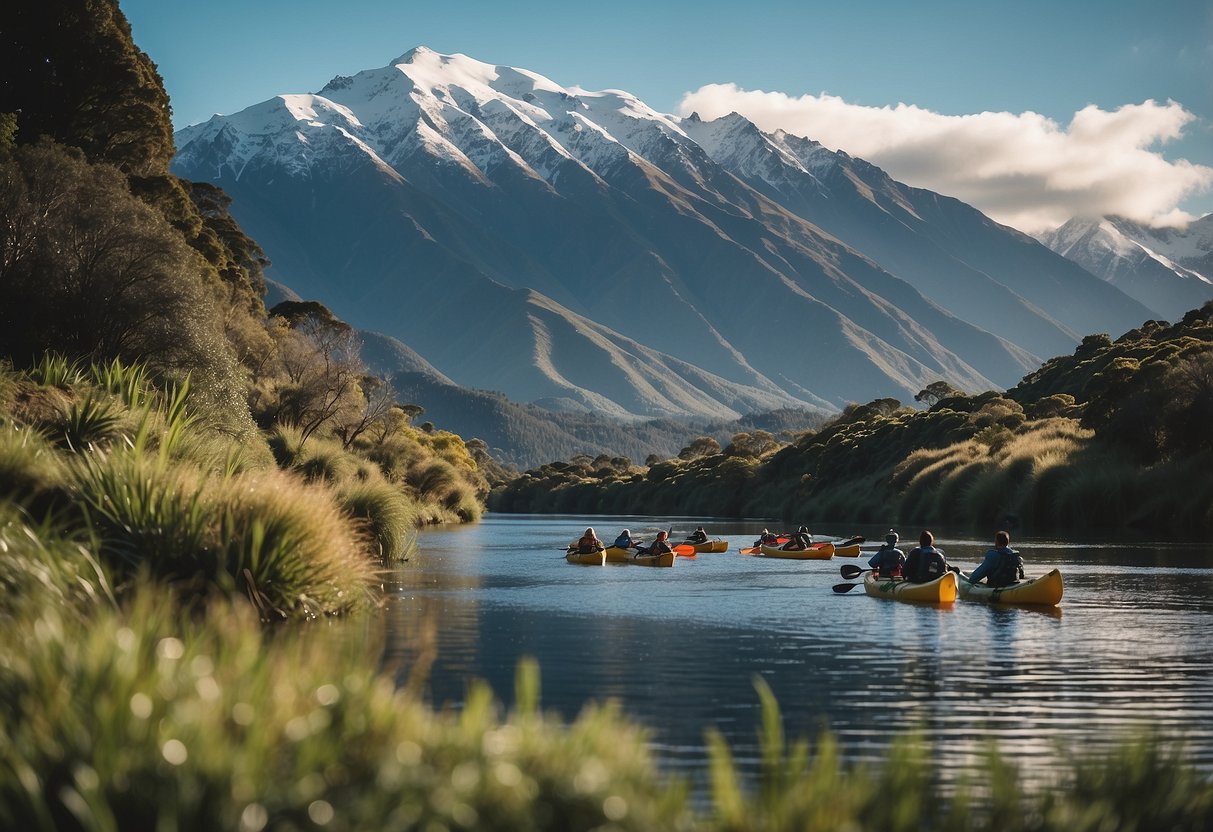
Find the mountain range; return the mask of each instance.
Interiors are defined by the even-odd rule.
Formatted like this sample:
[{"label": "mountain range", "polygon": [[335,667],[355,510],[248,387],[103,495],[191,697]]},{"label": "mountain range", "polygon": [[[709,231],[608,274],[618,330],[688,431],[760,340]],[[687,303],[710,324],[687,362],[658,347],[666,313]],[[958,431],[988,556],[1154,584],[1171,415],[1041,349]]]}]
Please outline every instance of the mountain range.
[{"label": "mountain range", "polygon": [[873,165],[788,133],[765,133],[737,114],[711,121],[659,113],[625,91],[565,88],[536,73],[417,48],[382,67],[334,79],[316,94],[286,94],[177,132],[176,174],[218,184],[233,198],[231,211],[274,261],[269,275],[363,329],[395,337],[448,379],[545,408],[637,420],[669,417],[729,420],[743,414],[796,406],[832,411],[850,402],[889,396],[907,399],[936,379],[970,391],[1011,386],[1045,357],[1068,352],[1089,332],[1121,333],[1158,314],[1153,308],[1026,235],[995,222],[958,200],[898,183]]},{"label": "mountain range", "polygon": [[1056,252],[1074,261],[1157,312],[1156,317],[1176,322],[1188,311],[1213,299],[1213,217],[1212,213],[1181,228],[1153,228],[1121,217],[1111,216],[1093,220],[1073,219],[1056,229],[1040,236],[1042,242]]}]

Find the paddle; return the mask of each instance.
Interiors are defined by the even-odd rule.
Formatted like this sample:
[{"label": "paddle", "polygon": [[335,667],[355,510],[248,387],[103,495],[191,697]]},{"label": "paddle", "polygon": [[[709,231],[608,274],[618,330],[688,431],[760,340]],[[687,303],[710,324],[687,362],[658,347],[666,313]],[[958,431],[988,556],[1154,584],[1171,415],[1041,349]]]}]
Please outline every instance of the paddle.
[{"label": "paddle", "polygon": [[[840,571],[841,577],[850,580],[856,578],[863,573],[873,571],[870,569],[863,569],[853,564],[845,564],[840,567]],[[851,583],[834,584],[832,590],[836,593],[842,594],[849,591],[859,584]]]},{"label": "paddle", "polygon": [[689,544],[679,544],[672,547],[675,554],[681,557],[688,558],[694,558],[698,556],[693,545]]}]

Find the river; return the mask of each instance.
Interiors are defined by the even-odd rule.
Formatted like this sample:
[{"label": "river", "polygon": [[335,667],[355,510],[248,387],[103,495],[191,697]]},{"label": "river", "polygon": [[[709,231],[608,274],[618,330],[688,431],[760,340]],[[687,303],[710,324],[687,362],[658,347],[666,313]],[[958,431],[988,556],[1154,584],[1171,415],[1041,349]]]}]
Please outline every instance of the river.
[{"label": "river", "polygon": [[[891,738],[915,729],[927,740],[945,781],[973,772],[990,739],[1022,767],[1027,782],[1048,782],[1064,753],[1096,749],[1146,731],[1183,740],[1191,761],[1213,770],[1213,546],[1147,542],[1124,545],[1016,538],[1030,576],[1058,566],[1065,578],[1065,595],[1059,609],[1001,608],[963,601],[936,608],[867,597],[861,587],[838,595],[839,565],[857,560],[793,561],[741,556],[737,549],[754,541],[762,522],[681,518],[488,515],[480,524],[421,532],[418,553],[390,578],[384,660],[404,682],[424,658],[426,697],[436,705],[459,705],[469,679],[482,678],[508,704],[519,657],[536,657],[542,675],[542,706],[572,719],[588,700],[618,699],[628,716],[650,728],[654,752],[664,768],[682,771],[702,788],[707,768],[703,729],[713,725],[728,739],[743,772],[756,771],[759,701],[752,680],[763,677],[779,700],[789,737],[813,737],[828,726],[851,761],[880,759]],[[561,548],[590,525],[608,542],[625,526],[639,537],[673,526],[676,538],[699,523],[730,542],[730,552],[677,560],[674,568],[567,565]],[[971,570],[991,542],[937,532],[937,542],[953,564]],[[884,529],[837,528],[879,540]],[[920,529],[901,529],[906,552]]]}]

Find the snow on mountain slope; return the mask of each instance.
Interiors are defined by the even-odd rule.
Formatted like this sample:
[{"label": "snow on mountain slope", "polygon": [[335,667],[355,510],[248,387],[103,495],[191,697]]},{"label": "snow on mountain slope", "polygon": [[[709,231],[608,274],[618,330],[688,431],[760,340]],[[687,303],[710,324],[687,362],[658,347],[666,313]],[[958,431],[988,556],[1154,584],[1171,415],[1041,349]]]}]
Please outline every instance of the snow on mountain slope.
[{"label": "snow on mountain slope", "polygon": [[[889,394],[907,398],[938,377],[971,390],[1012,384],[1049,354],[1071,349],[1079,334],[1098,329],[1120,332],[1150,316],[1148,310],[1038,244],[989,221],[969,207],[893,183],[877,169],[794,136],[762,133],[738,115],[708,123],[658,113],[625,91],[565,88],[536,73],[416,48],[385,67],[336,78],[317,94],[287,95],[177,132],[177,173],[218,183],[233,197],[232,212],[268,252],[277,278],[358,326],[397,336],[458,383],[500,390],[519,400],[573,400],[605,413],[720,415],[793,403],[830,408]],[[1055,287],[1060,302],[1050,309],[1047,288]]]},{"label": "snow on mountain slope", "polygon": [[1158,311],[1161,317],[1174,321],[1213,298],[1213,279],[1185,263],[1213,272],[1208,266],[1213,265],[1213,214],[1182,229],[1153,229],[1119,217],[1106,217],[1099,220],[1072,219],[1058,228],[1040,236],[1045,245]]}]

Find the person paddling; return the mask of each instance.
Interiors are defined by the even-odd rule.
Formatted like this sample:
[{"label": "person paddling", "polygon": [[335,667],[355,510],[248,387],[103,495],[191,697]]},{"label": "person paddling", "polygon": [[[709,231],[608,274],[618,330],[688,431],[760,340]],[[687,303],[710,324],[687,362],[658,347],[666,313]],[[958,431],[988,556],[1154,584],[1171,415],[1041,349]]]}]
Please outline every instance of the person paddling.
[{"label": "person paddling", "polygon": [[891,529],[886,536],[884,545],[880,547],[868,563],[878,577],[884,578],[900,577],[905,563],[905,554],[897,546],[899,539],[899,535]]},{"label": "person paddling", "polygon": [[709,540],[705,530],[702,526],[698,526],[687,538],[686,542],[695,545],[705,543]]},{"label": "person paddling", "polygon": [[808,530],[807,526],[802,525],[795,534],[791,535],[789,540],[780,548],[790,551],[805,551],[811,548],[811,535]]},{"label": "person paddling", "polygon": [[933,534],[929,530],[925,530],[921,533],[919,546],[911,551],[906,559],[903,571],[906,580],[913,583],[926,583],[937,579],[949,568],[943,552],[935,547]]},{"label": "person paddling", "polygon": [[776,535],[764,528],[759,539],[754,544],[754,548],[757,548],[762,545],[773,546],[778,546],[778,539]]},{"label": "person paddling", "polygon": [[996,533],[994,547],[988,550],[982,563],[968,577],[972,583],[978,583],[984,578],[990,587],[1003,587],[1012,585],[1024,578],[1023,559],[1017,550],[1011,548],[1009,532],[1000,531]]},{"label": "person paddling", "polygon": [[625,528],[616,539],[613,544],[614,547],[622,549],[635,548],[639,547],[639,542],[634,540],[630,534],[630,530]]},{"label": "person paddling", "polygon": [[585,531],[584,535],[574,545],[578,554],[587,554],[602,550],[605,548],[600,540],[597,538],[593,528],[589,527]]},{"label": "person paddling", "polygon": [[659,531],[654,542],[647,547],[638,547],[638,554],[657,555],[674,552],[668,541],[668,533],[665,531]]}]

